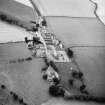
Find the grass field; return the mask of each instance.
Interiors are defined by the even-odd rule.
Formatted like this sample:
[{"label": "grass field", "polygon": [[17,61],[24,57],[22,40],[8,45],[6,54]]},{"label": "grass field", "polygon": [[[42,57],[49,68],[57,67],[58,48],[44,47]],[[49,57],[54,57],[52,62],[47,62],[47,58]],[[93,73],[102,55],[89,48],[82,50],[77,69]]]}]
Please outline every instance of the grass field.
[{"label": "grass field", "polygon": [[57,38],[62,41],[65,46],[65,47],[78,46],[104,46],[105,44],[105,26],[96,18],[75,18],[77,17],[73,18],[59,17],[48,17],[47,20],[49,24],[50,29],[54,32]]},{"label": "grass field", "polygon": [[35,11],[32,9],[34,8],[32,8],[20,3],[13,0],[1,0],[0,3],[0,11],[8,14],[19,19],[23,21],[28,22],[31,20],[35,20],[36,16]]},{"label": "grass field", "polygon": [[[103,104],[99,104],[91,102],[87,102],[70,101],[66,101],[61,98],[51,98],[48,94],[48,86],[46,82],[42,80],[40,69],[45,65],[42,59],[38,58],[36,60],[36,58],[31,61],[26,61],[22,63],[16,62],[18,63],[10,64],[5,63],[8,62],[10,60],[21,58],[25,58],[29,56],[30,56],[30,52],[26,48],[24,43],[10,43],[8,44],[1,44],[0,47],[0,83],[4,83],[7,87],[8,89],[13,91],[15,92],[24,99],[27,103],[31,104],[40,105],[43,103],[45,105],[105,105]],[[105,50],[100,48],[97,48],[94,50],[90,48],[73,48],[73,49],[75,52],[76,58],[78,63],[80,64],[81,70],[83,70],[85,77],[88,81],[85,81],[89,83],[88,86],[92,85],[93,89],[92,91],[90,87],[90,89],[93,93],[93,90],[97,91],[97,89],[100,89],[104,88],[105,85],[102,80],[104,79],[104,73],[103,68],[102,69],[100,66],[100,73],[98,69],[98,68],[101,63],[101,66],[104,67],[104,61],[102,64],[102,59],[104,60],[103,56]],[[62,68],[63,65],[58,67],[65,76],[67,74],[66,70],[64,71],[65,68],[64,67]],[[88,57],[84,63],[84,57],[87,57],[87,53],[86,53],[88,49],[89,49]],[[94,54],[96,51],[97,49],[97,53],[93,56],[91,55]],[[100,64],[98,66],[97,64],[99,60],[100,62]],[[98,84],[100,84],[103,83],[103,87],[102,85],[98,86]],[[94,64],[92,64],[92,62],[94,58]],[[98,88],[94,88],[97,84]],[[93,70],[92,72],[92,68],[94,66]],[[97,76],[92,76],[93,74]],[[100,90],[101,91],[100,93],[104,91]],[[88,64],[87,66],[87,62],[89,62]],[[89,67],[90,63],[91,65],[91,68],[90,65]],[[68,67],[70,66],[69,64]],[[21,47],[21,51],[20,49]],[[95,74],[94,72],[95,70]],[[98,75],[98,79],[97,77]],[[99,90],[98,91],[99,93]],[[103,94],[104,96],[104,93]]]},{"label": "grass field", "polygon": [[26,61],[22,63],[8,64],[7,63],[9,60],[21,58],[25,58],[29,56],[30,56],[30,52],[27,49],[24,43],[14,43],[10,44],[1,44],[0,47],[0,82],[5,84],[9,89],[15,92],[22,97],[23,97],[26,102],[30,104],[40,105],[41,103],[45,102],[50,98],[48,94],[48,86],[46,82],[44,82],[41,76],[41,68],[45,65],[42,59],[38,58],[36,58],[31,61]]},{"label": "grass field", "polygon": [[[95,18],[68,18],[56,17],[50,18],[52,17],[46,19],[48,20],[50,29],[55,33],[57,38],[61,40],[65,46],[66,47],[71,47],[73,50],[75,54],[76,58],[77,61],[80,66],[80,69],[84,72],[84,76],[86,79],[87,84],[91,93],[98,96],[105,96],[104,87],[105,89],[105,81],[104,83],[105,77],[104,79],[105,73],[105,54],[104,56],[105,50],[105,28],[103,24],[98,20]],[[60,70],[64,72],[64,70],[67,72],[70,67],[64,66],[61,64]],[[65,68],[63,67],[67,67],[67,71]],[[63,77],[66,78],[66,77],[67,76]],[[67,73],[65,74],[68,75]],[[65,69],[63,70],[61,69]]]},{"label": "grass field", "polygon": [[[99,104],[93,103],[89,103],[74,101],[65,101],[60,98],[54,99],[56,98],[51,98],[48,94],[48,84],[44,81],[43,80],[41,76],[41,68],[45,65],[42,59],[38,58],[36,58],[31,61],[26,61],[22,63],[16,62],[18,63],[11,64],[7,64],[7,62],[11,60],[15,60],[19,58],[25,58],[30,56],[30,52],[27,49],[25,44],[23,43],[9,43],[7,44],[1,44],[0,47],[0,83],[4,83],[7,87],[8,89],[13,91],[15,92],[22,97],[23,97],[26,102],[30,104],[41,105],[39,104],[45,103],[45,105],[68,105],[101,105]],[[96,92],[104,95],[104,93],[102,90],[103,89],[105,85],[103,81],[104,77],[104,73],[105,73],[103,69],[104,67],[104,61],[105,59],[103,58],[105,49],[101,48],[97,48],[93,50],[92,48],[73,48],[77,61],[80,65],[81,69],[84,72],[88,88],[91,84],[92,88],[90,86],[90,91],[94,93],[93,89],[94,90],[95,88],[95,95],[96,93]],[[62,65],[58,64],[60,71],[64,76],[63,79],[67,87],[67,82],[65,78],[66,76],[67,78],[68,70],[67,68],[74,65],[71,65],[65,64],[65,67],[62,63]],[[97,88],[96,89],[96,84],[99,87]],[[85,53],[88,51],[89,49],[89,53]],[[84,58],[86,59],[84,63]],[[104,85],[99,85],[99,84],[103,84]],[[99,71],[100,68],[100,73]],[[98,76],[99,78],[96,77]],[[101,90],[97,90],[98,89],[99,89]],[[96,52],[97,50],[97,54]],[[66,70],[65,68],[66,66]],[[92,69],[93,67],[93,71]],[[94,73],[94,77],[93,75]]]},{"label": "grass field", "polygon": [[[74,51],[75,59],[77,62],[81,70],[84,74],[85,84],[86,82],[87,88],[87,89],[91,95],[94,95],[100,97],[105,97],[105,90],[104,92],[105,85],[105,81],[104,83],[105,77],[105,28],[102,23],[95,18],[87,19],[83,18],[79,19],[77,18],[73,19],[59,18],[48,18],[49,25],[51,30],[55,33],[57,38],[61,40],[65,46],[66,47],[72,47],[70,48]],[[70,64],[57,63],[57,65],[61,74],[63,80],[62,82],[65,87],[69,90],[69,85],[67,81],[68,81],[69,77],[69,71],[70,67],[75,67],[74,65]],[[61,99],[53,99],[44,105],[80,105],[99,105],[101,104],[80,102],[65,101]],[[78,82],[77,83],[78,85]]]},{"label": "grass field", "polygon": [[[105,81],[104,83],[105,77],[105,47],[76,47],[71,49],[74,51],[75,55],[75,60],[78,64],[80,69],[84,74],[84,83],[86,84],[87,88],[86,88],[89,92],[92,95],[100,97],[105,97],[105,90],[104,92],[105,85]],[[71,78],[70,73],[70,67],[71,67],[76,70],[78,69],[75,64],[71,63],[56,63],[56,64],[59,69],[59,70],[62,80],[63,85],[72,93],[72,92],[76,92],[77,91],[73,91],[70,86],[68,82],[69,79]],[[78,88],[81,84],[81,82],[77,80],[76,79],[75,84]]]},{"label": "grass field", "polygon": [[105,85],[105,81],[104,83],[105,77],[105,47],[83,47],[85,48],[81,47],[77,47],[79,48],[73,48],[74,53],[75,51],[75,56],[76,56],[75,58],[77,61],[80,67],[81,71],[83,71],[86,84],[87,84],[87,88],[90,92],[90,94],[97,96],[105,97],[105,90],[104,92]]}]

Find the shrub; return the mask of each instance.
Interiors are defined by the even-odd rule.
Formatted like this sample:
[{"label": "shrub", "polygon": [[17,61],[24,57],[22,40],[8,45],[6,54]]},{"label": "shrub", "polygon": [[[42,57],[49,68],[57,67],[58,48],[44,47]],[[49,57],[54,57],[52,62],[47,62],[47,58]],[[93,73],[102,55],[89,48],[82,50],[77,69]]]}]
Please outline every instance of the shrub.
[{"label": "shrub", "polygon": [[37,32],[38,32],[38,28],[36,27],[34,27],[33,26],[32,31]]},{"label": "shrub", "polygon": [[8,19],[4,20],[10,24],[12,24],[12,20],[10,18],[6,18]]},{"label": "shrub", "polygon": [[29,57],[24,60],[28,61],[32,60],[32,57]]},{"label": "shrub", "polygon": [[28,38],[26,37],[24,38],[26,43],[28,43]]},{"label": "shrub", "polygon": [[61,82],[60,81],[59,79],[55,77],[54,79],[53,77],[53,83],[54,81],[55,85],[57,85]]},{"label": "shrub", "polygon": [[18,62],[22,63],[20,62],[24,62],[24,58],[20,59],[19,57]]},{"label": "shrub", "polygon": [[43,76],[42,76],[44,80],[47,80],[47,76],[48,78],[47,74],[43,74]]},{"label": "shrub", "polygon": [[72,73],[71,73],[73,78],[78,78],[78,72],[75,70],[73,70]]},{"label": "shrub", "polygon": [[80,86],[80,91],[82,91],[86,88],[86,84],[85,86],[84,84]]},{"label": "shrub", "polygon": [[29,105],[27,103],[23,102],[23,105]]},{"label": "shrub", "polygon": [[64,90],[64,89],[56,85],[53,85],[49,87],[49,94],[56,97],[60,96],[64,96],[65,91]]},{"label": "shrub", "polygon": [[5,21],[7,18],[7,16],[3,14],[1,14],[0,17],[1,20]]},{"label": "shrub", "polygon": [[105,103],[105,98],[103,97],[96,97],[95,100],[95,102],[101,103]]},{"label": "shrub", "polygon": [[1,89],[6,89],[6,86],[2,84],[1,87]]},{"label": "shrub", "polygon": [[36,24],[37,29],[40,25],[38,24]]},{"label": "shrub", "polygon": [[83,77],[83,73],[81,72],[79,72],[79,78],[82,78]]},{"label": "shrub", "polygon": [[0,20],[7,22],[7,23],[16,25],[26,29],[28,27],[26,26],[22,23],[23,22],[9,15],[4,13],[0,13]]},{"label": "shrub", "polygon": [[80,95],[75,95],[74,98],[76,100],[80,100]]},{"label": "shrub", "polygon": [[72,77],[74,78],[81,79],[83,77],[83,73],[79,71],[78,73],[75,69],[73,72],[72,70]]},{"label": "shrub", "polygon": [[42,72],[47,70],[48,68],[48,66],[45,67],[41,69],[43,70],[41,70]]},{"label": "shrub", "polygon": [[36,24],[36,21],[30,21],[30,23]]},{"label": "shrub", "polygon": [[73,51],[69,48],[67,48],[66,51],[67,54],[71,59],[74,55]]},{"label": "shrub", "polygon": [[69,79],[68,81],[70,86],[73,86],[74,80],[73,79]]},{"label": "shrub", "polygon": [[57,72],[58,72],[58,69],[53,61],[50,61],[49,63],[52,68]]},{"label": "shrub", "polygon": [[20,104],[23,104],[24,103],[22,98],[21,98],[18,100]]},{"label": "shrub", "polygon": [[17,20],[12,20],[12,23],[15,25],[19,25]]},{"label": "shrub", "polygon": [[53,96],[57,96],[55,97],[59,96],[58,91],[58,87],[57,87],[53,85],[49,87],[49,94]]},{"label": "shrub", "polygon": [[47,58],[45,58],[44,61],[45,62],[48,67],[49,65],[49,63]]},{"label": "shrub", "polygon": [[18,101],[19,98],[17,94],[15,93],[12,94],[14,100],[17,101]]},{"label": "shrub", "polygon": [[47,26],[47,24],[45,20],[42,21],[42,26]]},{"label": "shrub", "polygon": [[84,94],[86,95],[89,95],[88,91],[84,90],[80,92]]}]

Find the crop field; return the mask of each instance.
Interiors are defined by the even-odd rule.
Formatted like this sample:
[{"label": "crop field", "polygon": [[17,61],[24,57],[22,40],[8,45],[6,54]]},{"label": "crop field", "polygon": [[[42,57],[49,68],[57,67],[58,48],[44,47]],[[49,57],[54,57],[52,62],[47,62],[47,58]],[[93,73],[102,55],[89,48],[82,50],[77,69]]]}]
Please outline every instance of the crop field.
[{"label": "crop field", "polygon": [[26,31],[26,30],[19,27],[10,25],[4,22],[0,21],[0,43],[14,42],[24,41],[24,37],[26,36],[30,36],[31,35],[27,32]]},{"label": "crop field", "polygon": [[15,1],[16,0],[1,0],[0,3],[0,12],[3,12],[9,14],[11,16],[21,20],[22,21],[24,21],[28,23],[29,21],[34,20],[35,20],[36,15],[33,9],[33,8],[26,6],[25,5]]},{"label": "crop field", "polygon": [[47,0],[46,1],[44,0],[40,0],[36,1],[38,0],[33,0],[34,3],[37,4],[38,7],[43,16],[63,16],[78,17],[95,17],[94,13],[95,5],[88,0],[77,0],[79,1],[75,0],[68,0],[70,1],[66,0],[55,0],[51,1]]}]

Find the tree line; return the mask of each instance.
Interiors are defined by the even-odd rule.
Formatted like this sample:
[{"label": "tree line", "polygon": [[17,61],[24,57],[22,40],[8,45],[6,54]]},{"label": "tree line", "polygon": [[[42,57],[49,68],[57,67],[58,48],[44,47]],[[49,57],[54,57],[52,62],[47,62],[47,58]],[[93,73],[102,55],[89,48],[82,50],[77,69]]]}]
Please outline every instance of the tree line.
[{"label": "tree line", "polygon": [[21,20],[19,20],[19,19],[8,14],[0,11],[0,20],[8,23],[9,24],[18,26],[22,28],[28,29],[29,26],[25,24],[25,22]]}]

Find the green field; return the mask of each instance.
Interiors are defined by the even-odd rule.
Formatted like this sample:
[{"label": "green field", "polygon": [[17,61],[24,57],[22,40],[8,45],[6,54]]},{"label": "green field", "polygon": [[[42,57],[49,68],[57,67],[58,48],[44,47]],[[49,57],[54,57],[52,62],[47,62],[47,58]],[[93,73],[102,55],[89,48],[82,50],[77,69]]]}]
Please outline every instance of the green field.
[{"label": "green field", "polygon": [[80,46],[105,46],[105,26],[96,18],[78,18],[74,17],[76,18],[64,17],[47,17],[47,20],[49,24],[50,29],[54,32],[57,38],[62,41],[65,46],[65,47]]},{"label": "green field", "polygon": [[[54,32],[57,38],[62,41],[66,48],[69,47],[73,50],[75,55],[75,59],[80,67],[81,71],[83,71],[86,83],[91,94],[99,96],[105,96],[104,87],[105,89],[105,81],[104,83],[105,77],[105,28],[104,26],[98,19],[94,18],[79,18],[55,17],[47,17],[47,20],[49,24],[50,29]],[[67,77],[69,70],[68,71],[70,64],[68,64],[69,66],[60,64],[58,67],[60,67],[61,72],[65,72],[65,77],[63,74],[64,81],[68,80]]]},{"label": "green field", "polygon": [[42,59],[38,58],[36,58],[31,61],[25,61],[22,63],[17,62],[17,63],[8,64],[8,61],[13,60],[17,60],[19,58],[25,58],[30,56],[30,52],[27,49],[24,43],[14,43],[10,44],[1,44],[0,47],[0,81],[6,85],[9,90],[11,90],[15,92],[22,97],[23,97],[26,102],[33,105],[34,104],[39,105],[44,102],[45,102],[50,98],[48,94],[48,87],[47,83],[43,81],[41,74],[41,68],[45,65]]}]

